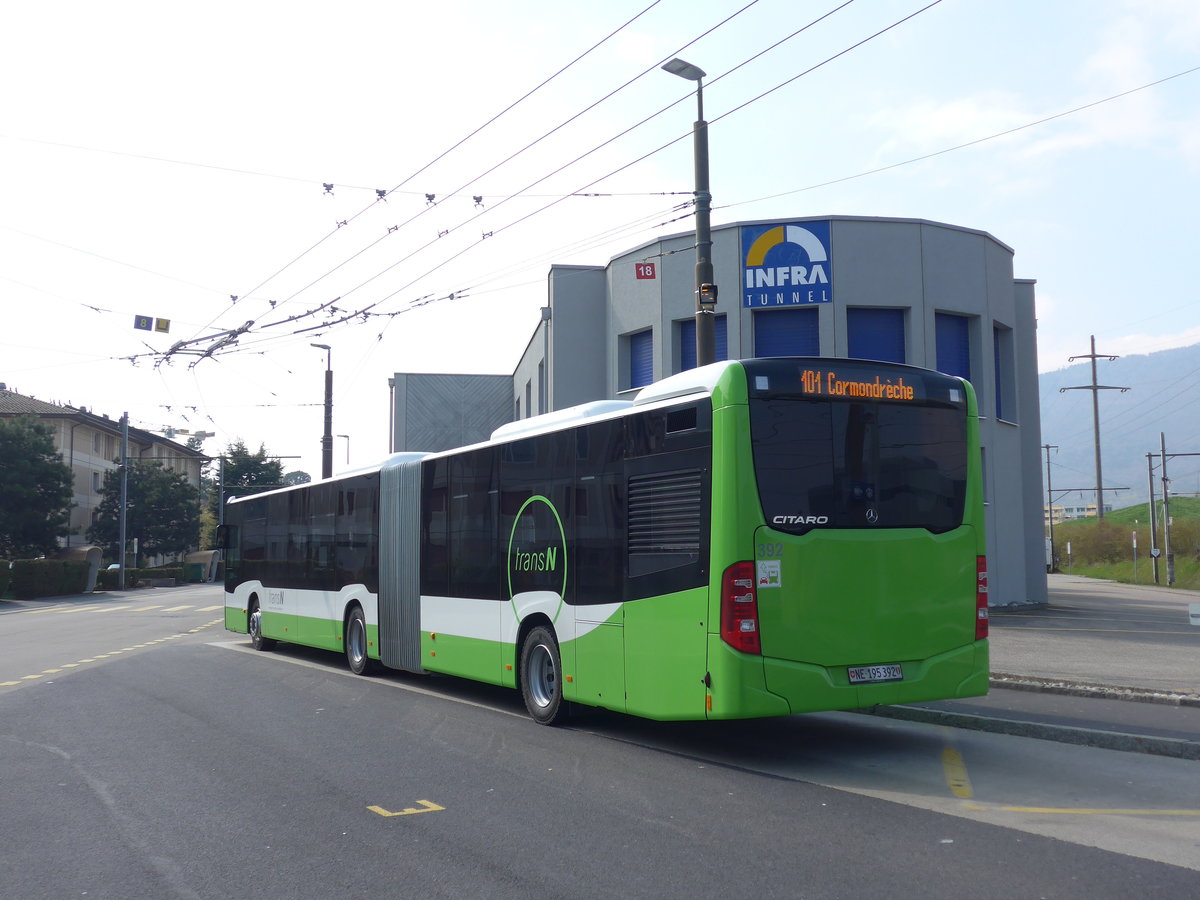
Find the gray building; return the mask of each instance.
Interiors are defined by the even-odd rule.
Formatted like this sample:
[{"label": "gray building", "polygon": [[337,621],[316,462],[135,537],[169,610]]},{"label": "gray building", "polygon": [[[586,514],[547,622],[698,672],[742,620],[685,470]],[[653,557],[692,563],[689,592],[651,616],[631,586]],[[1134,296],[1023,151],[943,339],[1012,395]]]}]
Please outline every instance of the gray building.
[{"label": "gray building", "polygon": [[[868,358],[907,363],[967,377],[974,384],[980,404],[992,606],[1038,604],[1046,602],[1034,295],[1034,281],[1013,278],[1013,250],[983,231],[921,220],[856,217],[822,217],[736,223],[713,228],[713,265],[720,294],[716,309],[717,359],[791,355]],[[549,274],[547,307],[508,385],[507,398],[482,412],[483,398],[464,390],[475,405],[462,413],[494,422],[504,406],[509,417],[522,418],[598,399],[629,398],[647,384],[695,365],[694,235],[690,232],[649,242],[616,257],[605,267],[553,266]],[[421,446],[397,440],[395,449],[442,449],[453,444]],[[404,419],[413,431],[413,399],[410,390]],[[436,416],[448,407],[432,404]]]},{"label": "gray building", "polygon": [[512,404],[513,386],[512,377],[500,375],[410,374],[396,373],[389,383],[391,394],[391,451],[419,450],[432,452],[466,445],[486,440],[494,429],[514,419]]}]

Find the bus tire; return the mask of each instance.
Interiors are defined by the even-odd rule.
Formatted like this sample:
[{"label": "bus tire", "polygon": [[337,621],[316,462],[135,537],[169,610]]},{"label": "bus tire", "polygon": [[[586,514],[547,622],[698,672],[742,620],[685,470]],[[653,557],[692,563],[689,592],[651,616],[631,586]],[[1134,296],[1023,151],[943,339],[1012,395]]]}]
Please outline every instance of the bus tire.
[{"label": "bus tire", "polygon": [[346,620],[344,639],[345,650],[348,666],[355,675],[369,675],[375,672],[375,661],[368,656],[367,628],[364,614],[360,606],[353,606]]},{"label": "bus tire", "polygon": [[552,630],[545,626],[539,625],[531,629],[522,643],[520,658],[520,671],[522,696],[529,714],[538,724],[547,725],[559,724],[565,717],[567,706],[563,700],[561,662],[559,646]]},{"label": "bus tire", "polygon": [[261,612],[257,600],[251,600],[248,616],[248,631],[253,648],[258,651],[268,651],[273,649],[277,642],[273,639],[265,638],[262,633]]}]

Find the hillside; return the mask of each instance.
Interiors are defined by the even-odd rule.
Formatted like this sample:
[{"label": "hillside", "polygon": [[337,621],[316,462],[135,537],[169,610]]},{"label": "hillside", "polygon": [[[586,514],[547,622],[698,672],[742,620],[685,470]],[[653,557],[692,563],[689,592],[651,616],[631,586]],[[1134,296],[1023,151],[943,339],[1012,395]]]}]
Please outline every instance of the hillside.
[{"label": "hillside", "polygon": [[[1124,487],[1128,490],[1106,493],[1106,503],[1117,509],[1148,499],[1147,452],[1159,453],[1161,431],[1165,433],[1168,453],[1200,453],[1200,344],[1183,348],[1096,362],[1099,384],[1128,387],[1129,391],[1100,391],[1100,419],[1103,473],[1105,487]],[[1090,362],[1086,360],[1066,368],[1040,375],[1042,444],[1058,445],[1057,451],[1051,451],[1051,473],[1056,505],[1093,502],[1095,474],[1091,391],[1083,390],[1060,392],[1061,388],[1091,384]],[[1200,457],[1167,460],[1173,493],[1200,495]],[[1087,491],[1063,497],[1061,489],[1082,488]],[[1098,342],[1097,351],[1104,352],[1103,342]],[[1155,492],[1159,496],[1160,483],[1156,481]]]}]

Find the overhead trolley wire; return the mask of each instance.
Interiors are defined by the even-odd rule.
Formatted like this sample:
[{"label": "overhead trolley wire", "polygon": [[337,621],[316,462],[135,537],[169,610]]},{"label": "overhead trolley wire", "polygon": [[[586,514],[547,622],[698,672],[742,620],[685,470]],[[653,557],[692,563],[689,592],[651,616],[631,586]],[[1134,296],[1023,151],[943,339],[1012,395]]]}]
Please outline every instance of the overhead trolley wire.
[{"label": "overhead trolley wire", "polygon": [[[660,63],[655,63],[624,83],[569,117],[524,146],[482,172],[473,176],[445,196],[446,199],[458,196],[468,187],[525,153],[599,105],[617,94],[657,68]],[[655,6],[660,0],[656,1],[569,63],[501,112],[496,115],[407,178],[388,193],[392,193],[432,166],[458,147],[547,84],[619,32],[631,24]],[[428,204],[404,221],[395,226],[348,258],[309,283],[279,303],[276,307],[291,300],[338,270],[351,261],[426,214],[434,207]],[[671,55],[675,55],[723,26],[759,2],[758,0],[751,1],[686,43]],[[429,241],[375,276],[387,271],[438,242],[441,238],[485,214],[488,210],[480,213],[440,234],[436,240]],[[505,196],[489,209],[494,209],[519,196],[529,196],[527,188],[535,186],[550,177],[549,175],[534,182],[522,190]],[[344,222],[348,224],[374,206],[373,203]],[[585,154],[573,161],[568,166],[586,157]],[[338,231],[344,225],[327,235],[322,241]],[[574,192],[569,196],[580,196],[580,192]],[[854,0],[846,0],[845,6]],[[359,284],[353,291],[365,285]],[[563,170],[558,168],[552,175]]]},{"label": "overhead trolley wire", "polygon": [[[478,246],[488,239],[554,207],[566,199],[575,196],[679,142],[688,136],[687,132],[653,150],[509,223],[494,229],[485,237],[473,242],[454,255],[440,262],[363,309],[347,314],[341,319],[293,332],[297,334],[317,330],[347,321],[374,309]],[[505,198],[485,211],[450,229],[447,233],[455,231],[516,197],[525,195],[528,190],[615,141],[686,100],[691,95],[687,94],[673,102]],[[748,106],[809,73],[884,34],[938,4],[943,0],[935,1],[859,41],[771,89],[742,104],[719,117],[723,118]],[[725,76],[809,28],[848,5],[848,0],[747,60],[720,76]],[[349,290],[342,293],[342,297],[360,289],[434,244],[441,238],[426,243]]]},{"label": "overhead trolley wire", "polygon": [[755,203],[821,188],[880,173],[930,159],[997,139],[1090,109],[1095,107],[1200,71],[1200,65],[1080,106],[1032,121],[1019,126],[916,157],[866,171],[795,189],[735,203],[725,204],[718,208],[727,208]]},{"label": "overhead trolley wire", "polygon": [[[388,191],[387,195],[394,193],[512,110],[587,56],[628,26],[659,4],[663,0],[654,0],[649,5],[547,78],[462,138]],[[245,300],[324,243],[345,226],[339,226],[321,238],[249,291],[236,298]],[[346,220],[347,225],[375,206],[376,200]],[[236,304],[237,299],[214,317],[205,327],[209,327]]]}]

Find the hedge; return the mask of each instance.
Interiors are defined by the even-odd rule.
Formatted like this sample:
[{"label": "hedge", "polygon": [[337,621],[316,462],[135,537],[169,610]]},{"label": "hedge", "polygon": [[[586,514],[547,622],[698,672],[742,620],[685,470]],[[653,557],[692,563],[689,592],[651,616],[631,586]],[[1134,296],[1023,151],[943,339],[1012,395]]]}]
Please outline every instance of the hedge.
[{"label": "hedge", "polygon": [[4,596],[8,589],[11,578],[11,572],[9,560],[0,559],[0,597]]},{"label": "hedge", "polygon": [[89,567],[86,562],[46,559],[14,560],[11,570],[11,585],[14,596],[18,599],[30,599],[83,593],[87,585]]}]

